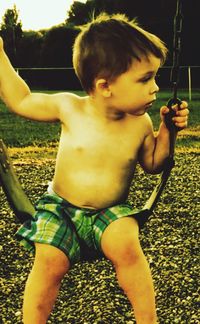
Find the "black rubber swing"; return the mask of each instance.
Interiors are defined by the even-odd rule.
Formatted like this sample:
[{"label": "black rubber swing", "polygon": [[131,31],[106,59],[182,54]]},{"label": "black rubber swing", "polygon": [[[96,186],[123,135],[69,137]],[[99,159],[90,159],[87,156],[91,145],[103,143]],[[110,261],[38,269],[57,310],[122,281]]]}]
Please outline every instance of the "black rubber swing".
[{"label": "black rubber swing", "polygon": [[[143,208],[136,214],[134,216],[137,220],[141,229],[152,214],[155,207],[159,199],[169,177],[172,169],[174,166],[174,151],[177,129],[172,122],[172,118],[174,114],[172,107],[175,104],[180,105],[181,101],[177,97],[179,69],[180,40],[182,25],[182,5],[181,0],[178,0],[174,22],[173,66],[172,67],[170,80],[173,87],[173,98],[169,100],[167,105],[171,111],[167,115],[167,126],[170,131],[170,152],[168,157],[165,162],[164,169],[156,186]],[[35,211],[35,209],[23,189],[16,175],[10,158],[8,154],[7,149],[2,139],[0,141],[0,184],[4,191],[8,201],[18,220],[22,223],[33,218]]]}]

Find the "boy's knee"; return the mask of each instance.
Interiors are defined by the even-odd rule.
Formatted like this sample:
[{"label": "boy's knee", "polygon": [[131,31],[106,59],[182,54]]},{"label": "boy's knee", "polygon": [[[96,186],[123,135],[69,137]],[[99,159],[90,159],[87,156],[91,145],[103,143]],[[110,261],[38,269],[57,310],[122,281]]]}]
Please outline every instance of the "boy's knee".
[{"label": "boy's knee", "polygon": [[122,239],[121,246],[113,254],[112,259],[113,263],[118,266],[118,265],[125,266],[132,265],[138,261],[141,257],[143,254],[139,241],[135,242],[137,241],[131,237],[127,237]]},{"label": "boy's knee", "polygon": [[111,260],[115,265],[122,264],[129,264],[135,262],[141,255],[143,253],[140,244],[139,239],[139,235],[138,226],[135,220],[127,217],[114,222],[110,225],[108,227],[102,237],[102,247],[103,251],[107,258]]},{"label": "boy's knee", "polygon": [[67,257],[62,251],[55,247],[45,244],[41,244],[35,243],[36,248],[36,252],[34,266],[33,265],[34,270],[41,272],[43,272],[46,277],[48,278],[52,277],[55,281],[60,281],[68,271],[70,267],[70,263],[68,258]]}]

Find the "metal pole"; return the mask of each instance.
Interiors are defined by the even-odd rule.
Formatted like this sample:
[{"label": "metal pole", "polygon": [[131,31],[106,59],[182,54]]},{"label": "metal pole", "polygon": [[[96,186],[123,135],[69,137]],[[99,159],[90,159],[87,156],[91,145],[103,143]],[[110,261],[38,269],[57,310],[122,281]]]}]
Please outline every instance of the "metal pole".
[{"label": "metal pole", "polygon": [[192,67],[188,66],[188,80],[189,94],[189,101],[193,100],[192,99],[191,84],[191,68]]}]

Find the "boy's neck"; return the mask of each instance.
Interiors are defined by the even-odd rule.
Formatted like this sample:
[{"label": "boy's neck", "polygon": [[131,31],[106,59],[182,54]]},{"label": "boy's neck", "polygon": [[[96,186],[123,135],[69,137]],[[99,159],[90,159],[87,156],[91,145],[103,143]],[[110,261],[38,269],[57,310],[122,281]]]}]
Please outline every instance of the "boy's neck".
[{"label": "boy's neck", "polygon": [[86,103],[87,108],[86,109],[88,113],[93,115],[100,119],[104,119],[108,121],[116,121],[124,119],[126,117],[126,113],[123,112],[119,110],[113,108],[106,104],[105,100],[100,99],[94,96],[88,96],[87,99],[87,105]]}]

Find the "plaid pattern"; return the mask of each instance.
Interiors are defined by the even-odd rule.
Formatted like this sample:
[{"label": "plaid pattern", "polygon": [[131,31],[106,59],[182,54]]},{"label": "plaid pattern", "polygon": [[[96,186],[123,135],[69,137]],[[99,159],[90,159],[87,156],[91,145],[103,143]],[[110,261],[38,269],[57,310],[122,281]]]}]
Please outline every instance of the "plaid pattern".
[{"label": "plaid pattern", "polygon": [[36,212],[33,221],[26,221],[19,229],[16,234],[17,238],[24,247],[33,252],[35,251],[34,242],[49,244],[58,248],[64,252],[70,260],[71,264],[73,264],[84,258],[83,252],[84,253],[89,251],[97,255],[102,255],[101,246],[101,238],[104,231],[108,225],[119,218],[132,215],[138,211],[133,210],[131,206],[127,204],[120,204],[107,209],[96,210],[76,207],[60,197],[56,194],[44,194],[36,205]]}]

